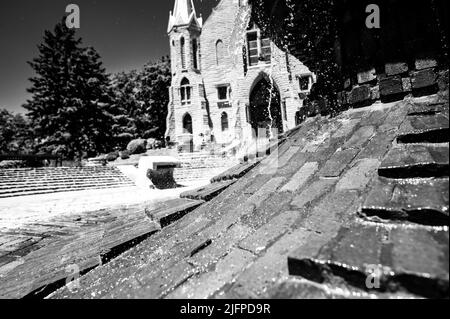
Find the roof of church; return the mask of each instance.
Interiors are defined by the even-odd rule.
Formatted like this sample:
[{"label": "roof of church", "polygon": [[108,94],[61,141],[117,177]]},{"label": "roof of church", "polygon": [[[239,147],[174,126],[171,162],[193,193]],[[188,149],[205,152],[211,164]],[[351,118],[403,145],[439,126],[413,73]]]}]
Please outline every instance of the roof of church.
[{"label": "roof of church", "polygon": [[201,28],[203,24],[203,20],[201,16],[197,18],[197,14],[192,0],[175,0],[174,10],[170,12],[169,18],[168,31],[169,33],[174,27],[181,26],[185,26],[194,23],[197,27]]}]

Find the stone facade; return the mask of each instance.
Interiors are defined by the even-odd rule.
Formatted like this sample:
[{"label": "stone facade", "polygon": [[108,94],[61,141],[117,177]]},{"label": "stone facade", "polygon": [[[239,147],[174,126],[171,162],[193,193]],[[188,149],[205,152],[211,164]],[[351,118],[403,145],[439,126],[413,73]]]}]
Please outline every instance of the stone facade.
[{"label": "stone facade", "polygon": [[[170,88],[170,97],[167,136],[171,141],[192,151],[199,150],[209,143],[214,142],[220,145],[242,145],[251,141],[257,127],[271,126],[260,119],[270,102],[266,100],[266,105],[251,101],[251,95],[255,100],[262,95],[251,91],[256,87],[265,87],[257,84],[264,82],[272,87],[272,104],[279,113],[278,125],[274,124],[272,112],[267,112],[268,122],[277,127],[280,132],[294,127],[296,114],[303,106],[303,98],[309,91],[316,78],[309,69],[293,56],[280,49],[269,39],[264,37],[256,26],[250,21],[251,7],[245,0],[222,0],[204,23],[197,15],[192,0],[176,0],[174,10],[170,15],[168,32],[170,40],[172,67],[172,84]],[[259,105],[250,109],[251,103]],[[259,125],[254,119],[259,116]]]}]

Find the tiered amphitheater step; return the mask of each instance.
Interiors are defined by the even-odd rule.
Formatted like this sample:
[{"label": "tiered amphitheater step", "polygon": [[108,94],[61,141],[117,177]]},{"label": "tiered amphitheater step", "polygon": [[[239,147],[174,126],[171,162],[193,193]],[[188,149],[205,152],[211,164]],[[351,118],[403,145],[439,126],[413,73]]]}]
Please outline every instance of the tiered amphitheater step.
[{"label": "tiered amphitheater step", "polygon": [[134,186],[133,182],[121,173],[117,168],[111,167],[94,167],[72,168],[61,168],[11,169],[0,170],[0,198],[23,196],[75,191],[94,189],[102,189]]},{"label": "tiered amphitheater step", "polygon": [[183,153],[178,155],[178,158],[181,162],[181,168],[175,169],[174,176],[177,182],[199,180],[209,180],[234,166],[238,163],[236,159],[219,155],[213,155],[205,153]]}]

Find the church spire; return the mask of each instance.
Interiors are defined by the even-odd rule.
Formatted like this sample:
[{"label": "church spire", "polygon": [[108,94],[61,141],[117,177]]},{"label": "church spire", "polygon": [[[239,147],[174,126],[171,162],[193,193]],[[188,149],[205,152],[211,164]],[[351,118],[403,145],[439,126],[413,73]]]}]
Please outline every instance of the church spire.
[{"label": "church spire", "polygon": [[193,23],[199,28],[203,27],[202,26],[202,18],[197,16],[194,4],[193,5],[193,0],[175,0],[175,3],[173,12],[170,12],[169,21],[168,32],[170,32],[174,27],[191,25],[189,24]]}]

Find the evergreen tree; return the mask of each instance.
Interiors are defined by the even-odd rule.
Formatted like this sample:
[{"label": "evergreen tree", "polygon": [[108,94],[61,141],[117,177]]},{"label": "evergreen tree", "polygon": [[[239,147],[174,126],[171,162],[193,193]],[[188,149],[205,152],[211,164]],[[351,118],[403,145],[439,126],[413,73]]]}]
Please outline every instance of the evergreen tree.
[{"label": "evergreen tree", "polygon": [[120,72],[111,76],[111,88],[110,88],[114,103],[112,104],[111,112],[114,116],[114,123],[112,127],[112,131],[115,137],[116,145],[123,150],[131,140],[139,137],[140,133],[137,128],[136,123],[138,117],[141,116],[140,107],[137,94],[140,92],[140,86],[139,75],[137,71],[134,70],[129,72]]},{"label": "evergreen tree", "polygon": [[144,126],[141,128],[145,136],[152,137],[163,141],[166,129],[166,121],[168,113],[169,95],[169,89],[171,81],[171,70],[169,58],[162,58],[159,62],[147,64],[141,74],[142,88],[140,99],[143,103],[145,118]]},{"label": "evergreen tree", "polygon": [[68,29],[63,21],[56,25],[53,32],[46,31],[42,44],[38,46],[39,56],[29,63],[38,75],[30,79],[32,86],[28,91],[32,93],[32,97],[23,107],[29,111],[28,115],[32,123],[39,142],[40,150],[70,158],[84,154],[90,156],[110,150],[112,117],[109,113],[110,97],[108,93],[109,80],[101,63],[99,54],[91,47],[86,48],[81,46],[82,40],[76,38],[74,29]]}]

